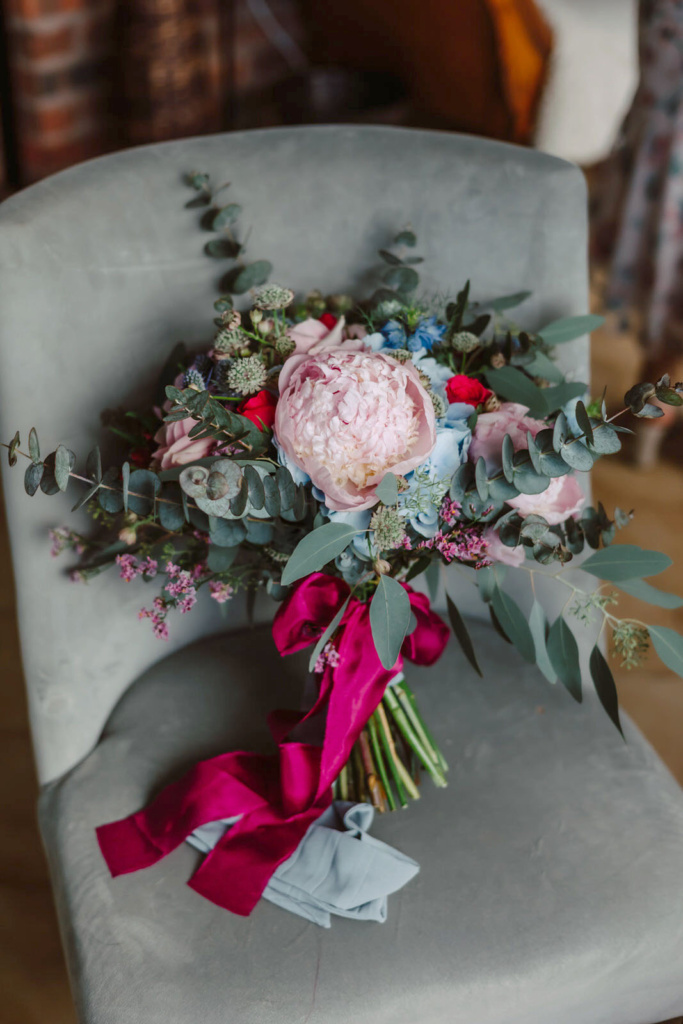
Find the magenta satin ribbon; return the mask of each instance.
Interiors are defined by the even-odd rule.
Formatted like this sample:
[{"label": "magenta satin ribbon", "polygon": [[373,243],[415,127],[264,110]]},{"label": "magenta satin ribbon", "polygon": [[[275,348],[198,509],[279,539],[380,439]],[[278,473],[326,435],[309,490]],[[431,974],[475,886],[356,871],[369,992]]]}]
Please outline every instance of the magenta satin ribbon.
[{"label": "magenta satin ribbon", "polygon": [[[180,780],[166,787],[147,808],[127,818],[97,828],[97,835],[101,850],[113,876],[152,866],[176,848],[197,828],[211,821],[242,815],[206,857],[188,884],[207,899],[240,915],[250,915],[275,869],[294,852],[309,827],[332,801],[331,787],[366,722],[378,705],[390,680],[402,669],[402,655],[391,670],[383,669],[372,642],[368,605],[352,598],[343,616],[336,641],[340,663],[324,668],[317,702],[309,712],[276,711],[269,716],[269,726],[278,745],[278,754],[266,755],[240,751],[222,755],[199,763]],[[273,623],[273,637],[280,654],[290,654],[315,643],[349,595],[349,586],[337,578],[317,572],[300,582],[280,608]],[[404,642],[401,653],[417,664],[431,665],[439,658],[448,640],[449,628],[430,608],[428,598],[405,585],[418,626]],[[325,727],[322,747],[286,739],[295,725],[324,715]]]}]

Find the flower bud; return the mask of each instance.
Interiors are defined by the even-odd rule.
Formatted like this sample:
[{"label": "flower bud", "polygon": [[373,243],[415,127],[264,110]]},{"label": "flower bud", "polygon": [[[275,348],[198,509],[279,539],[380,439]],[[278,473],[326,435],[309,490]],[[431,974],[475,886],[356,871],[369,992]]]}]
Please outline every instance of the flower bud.
[{"label": "flower bud", "polygon": [[256,326],[262,322],[263,318],[263,312],[259,309],[253,309],[250,315],[252,323]]},{"label": "flower bud", "polygon": [[499,369],[506,365],[506,359],[502,352],[496,352],[491,356],[490,363],[491,367],[495,369]]},{"label": "flower bud", "polygon": [[133,545],[136,541],[136,530],[130,527],[125,527],[119,531],[118,539],[129,546]]}]

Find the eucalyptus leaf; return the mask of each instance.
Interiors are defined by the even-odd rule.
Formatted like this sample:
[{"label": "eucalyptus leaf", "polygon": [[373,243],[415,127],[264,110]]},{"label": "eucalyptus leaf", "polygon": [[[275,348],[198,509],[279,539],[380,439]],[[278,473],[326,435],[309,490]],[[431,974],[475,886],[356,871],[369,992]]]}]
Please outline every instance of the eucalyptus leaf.
[{"label": "eucalyptus leaf", "polygon": [[593,435],[592,446],[595,451],[600,454],[613,454],[617,452],[621,449],[621,443],[617,431],[611,426],[603,423],[593,424]]},{"label": "eucalyptus leaf", "polygon": [[482,304],[486,307],[500,313],[517,306],[531,296],[531,291],[524,290],[497,298]]},{"label": "eucalyptus leaf", "polygon": [[71,470],[74,468],[76,459],[74,453],[61,444],[60,444],[55,452],[54,465],[54,474],[55,480],[60,491],[66,491],[69,482]]},{"label": "eucalyptus leaf", "polygon": [[513,463],[514,445],[511,436],[507,433],[503,436],[501,455],[502,467],[505,479],[511,484],[513,481],[514,467]]},{"label": "eucalyptus leaf", "polygon": [[595,645],[591,652],[589,664],[591,674],[597,694],[603,707],[623,738],[623,732],[619,716],[619,709],[617,689],[611,670],[599,647]]},{"label": "eucalyptus leaf", "polygon": [[357,527],[343,523],[329,522],[303,537],[292,554],[282,574],[282,584],[286,586],[312,573],[320,570],[344,550],[358,531]]},{"label": "eucalyptus leaf", "polygon": [[263,508],[265,503],[265,495],[264,488],[261,477],[255,467],[248,465],[243,470],[245,480],[247,481],[248,488],[249,502],[253,508],[259,510]]},{"label": "eucalyptus leaf", "polygon": [[565,382],[556,386],[543,389],[542,393],[545,404],[546,414],[550,414],[561,408],[568,402],[574,398],[583,396],[587,389],[586,384],[581,382]]},{"label": "eucalyptus leaf", "polygon": [[475,484],[480,498],[484,501],[489,497],[489,489],[486,462],[484,458],[480,456],[475,465]]},{"label": "eucalyptus leaf", "polygon": [[235,294],[243,294],[252,289],[266,283],[272,271],[272,264],[266,260],[259,260],[242,267],[236,267],[225,279],[225,290]]},{"label": "eucalyptus leaf", "polygon": [[239,204],[231,203],[219,209],[213,218],[212,226],[214,230],[221,230],[233,224],[238,219],[242,212],[242,208]]},{"label": "eucalyptus leaf", "polygon": [[395,289],[400,293],[406,293],[414,291],[419,282],[419,275],[413,268],[406,266],[401,266],[388,269],[382,276],[383,280],[390,288]]},{"label": "eucalyptus leaf", "polygon": [[276,517],[279,513],[281,504],[280,499],[280,494],[275,477],[271,473],[263,477],[262,483],[264,491],[264,499],[266,512],[272,518]]},{"label": "eucalyptus leaf", "polygon": [[375,490],[376,497],[385,505],[395,505],[398,500],[398,481],[396,476],[392,472],[387,472]]},{"label": "eucalyptus leaf", "polygon": [[604,317],[589,314],[580,316],[566,317],[553,321],[536,333],[549,345],[553,346],[569,342],[586,335],[600,327],[604,322]]},{"label": "eucalyptus leaf", "polygon": [[31,459],[34,464],[38,464],[40,461],[40,448],[37,433],[34,426],[30,430],[28,440],[29,454]]},{"label": "eucalyptus leaf", "polygon": [[550,629],[547,640],[547,652],[551,665],[557,676],[575,700],[580,703],[582,699],[582,685],[578,646],[574,635],[561,614],[553,624]]},{"label": "eucalyptus leaf", "polygon": [[391,252],[385,249],[380,249],[378,252],[379,256],[388,264],[392,266],[401,266],[403,262],[400,258]]},{"label": "eucalyptus leaf", "polygon": [[528,623],[515,601],[504,591],[496,585],[493,592],[491,600],[497,619],[507,636],[525,660],[533,664],[536,660],[534,643]]},{"label": "eucalyptus leaf", "polygon": [[619,544],[598,551],[586,559],[581,566],[583,570],[599,578],[616,583],[659,574],[672,565],[671,559],[661,552],[643,549],[635,545]]},{"label": "eucalyptus leaf", "polygon": [[32,462],[27,467],[24,478],[24,485],[26,493],[30,496],[33,496],[39,488],[44,471],[44,465],[41,461],[36,463]]},{"label": "eucalyptus leaf", "polygon": [[586,472],[591,470],[595,460],[592,454],[583,442],[575,440],[564,445],[561,449],[560,454],[563,460],[573,469]]},{"label": "eucalyptus leaf", "polygon": [[219,237],[209,240],[206,244],[204,248],[205,253],[215,259],[233,259],[237,257],[241,250],[241,245],[234,240],[226,237]]},{"label": "eucalyptus leaf", "polygon": [[129,494],[128,503],[129,509],[137,515],[145,517],[151,515],[155,510],[155,499],[161,488],[161,482],[156,474],[149,470],[137,469],[130,473],[129,482]]},{"label": "eucalyptus leaf", "polygon": [[241,520],[230,520],[209,516],[208,521],[209,533],[211,544],[223,548],[232,548],[237,546],[246,538],[247,532],[244,525]]},{"label": "eucalyptus leaf", "polygon": [[585,406],[582,401],[578,401],[576,405],[575,412],[577,423],[587,442],[592,445],[594,440],[593,427]]},{"label": "eucalyptus leaf", "polygon": [[77,511],[91,500],[100,489],[101,483],[96,481],[76,502],[71,509],[71,513]]},{"label": "eucalyptus leaf", "polygon": [[279,467],[275,473],[275,480],[277,484],[280,495],[281,509],[286,510],[291,509],[295,501],[296,490],[294,482],[290,472],[284,467]]},{"label": "eucalyptus leaf", "polygon": [[657,654],[665,665],[679,676],[683,676],[683,638],[672,629],[661,626],[648,626],[649,634]]},{"label": "eucalyptus leaf", "polygon": [[207,566],[213,572],[219,573],[226,572],[233,564],[239,552],[238,545],[232,548],[222,547],[212,544],[209,547],[207,559]]},{"label": "eucalyptus leaf", "polygon": [[111,514],[117,514],[123,509],[123,500],[119,485],[119,477],[118,470],[114,467],[110,467],[104,474],[102,480],[103,485],[98,494],[98,501],[103,510]]},{"label": "eucalyptus leaf", "polygon": [[327,643],[333,635],[340,624],[351,598],[350,594],[343,603],[318,640],[309,659],[308,671],[312,672],[319,657]]},{"label": "eucalyptus leaf", "polygon": [[162,488],[161,498],[166,499],[157,501],[157,511],[159,522],[164,529],[171,532],[176,532],[182,530],[186,521],[186,517],[182,502],[183,493],[176,482],[169,482]]},{"label": "eucalyptus leaf", "polygon": [[395,236],[394,240],[394,244],[399,245],[404,245],[408,247],[415,247],[417,240],[415,233],[409,229],[404,229]]},{"label": "eucalyptus leaf", "polygon": [[540,351],[536,351],[531,361],[525,364],[525,370],[534,377],[540,377],[552,383],[563,383],[563,376],[562,371],[558,365],[544,353]]},{"label": "eucalyptus leaf", "polygon": [[441,562],[434,558],[425,569],[424,572],[429,593],[432,603],[436,601],[441,580]]},{"label": "eucalyptus leaf", "polygon": [[535,599],[532,606],[529,618],[529,625],[534,644],[537,666],[548,681],[552,684],[556,683],[557,677],[548,656],[547,647],[547,621],[542,605]]},{"label": "eucalyptus leaf", "polygon": [[264,545],[272,542],[274,535],[274,527],[272,523],[265,521],[255,521],[250,518],[247,518],[241,521],[246,530],[246,539],[251,543],[257,545]]},{"label": "eucalyptus leaf", "polygon": [[550,478],[544,475],[540,475],[533,470],[532,466],[526,466],[514,470],[513,477],[514,486],[518,492],[525,494],[539,494],[546,490],[550,483]]},{"label": "eucalyptus leaf", "polygon": [[510,483],[503,477],[495,477],[488,481],[489,495],[492,500],[497,503],[503,503],[518,496],[524,489],[515,485],[517,481],[517,471],[515,470],[514,477],[515,483]]},{"label": "eucalyptus leaf", "polygon": [[123,506],[124,512],[128,512],[129,489],[130,471],[130,464],[126,461],[122,467],[122,490]]},{"label": "eucalyptus leaf", "polygon": [[497,585],[496,572],[500,574],[501,570],[498,566],[495,573],[492,567],[484,567],[476,571],[476,581],[479,591],[481,599],[486,603],[490,602],[492,598],[494,590]]},{"label": "eucalyptus leaf", "polygon": [[454,634],[465,656],[478,675],[483,678],[483,674],[479,666],[471,639],[465,623],[457,607],[448,594],[447,597],[447,606],[450,623]]},{"label": "eucalyptus leaf", "polygon": [[393,668],[399,656],[403,642],[410,628],[411,616],[411,609],[409,597],[403,586],[390,576],[381,574],[377,588],[370,604],[370,622],[374,644],[381,663],[387,669]]},{"label": "eucalyptus leaf", "polygon": [[86,461],[86,475],[94,481],[101,481],[103,477],[101,455],[99,446],[95,446],[88,455]]},{"label": "eucalyptus leaf", "polygon": [[621,580],[617,585],[620,590],[625,593],[649,604],[668,609],[676,609],[683,606],[683,597],[660,590],[642,579]]}]

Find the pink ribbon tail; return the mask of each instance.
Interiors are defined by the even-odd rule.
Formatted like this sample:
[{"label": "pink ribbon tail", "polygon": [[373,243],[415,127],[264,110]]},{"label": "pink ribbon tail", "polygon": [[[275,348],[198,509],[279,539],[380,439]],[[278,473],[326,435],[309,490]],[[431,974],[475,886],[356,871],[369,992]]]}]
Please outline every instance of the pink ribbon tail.
[{"label": "pink ribbon tail", "polygon": [[[351,598],[335,639],[339,663],[325,666],[316,703],[308,713],[274,712],[268,720],[279,750],[274,756],[236,751],[201,762],[179,780],[167,786],[144,810],[96,829],[101,851],[113,876],[152,866],[179,846],[199,826],[225,818],[242,815],[204,860],[188,884],[196,891],[218,905],[242,915],[249,915],[277,867],[294,852],[309,827],[332,801],[331,785],[348,759],[357,738],[380,701],[389,682],[402,668],[402,656],[389,671],[381,665],[372,641],[368,605]],[[273,638],[281,654],[291,653],[315,643],[350,593],[347,585],[338,578],[316,572],[296,585],[277,613],[273,625]],[[428,599],[405,585],[418,626],[403,644],[403,654],[418,664],[432,664],[442,653],[450,633],[444,622],[430,610]],[[299,742],[291,735],[300,724],[315,720],[325,725],[322,746]]]}]

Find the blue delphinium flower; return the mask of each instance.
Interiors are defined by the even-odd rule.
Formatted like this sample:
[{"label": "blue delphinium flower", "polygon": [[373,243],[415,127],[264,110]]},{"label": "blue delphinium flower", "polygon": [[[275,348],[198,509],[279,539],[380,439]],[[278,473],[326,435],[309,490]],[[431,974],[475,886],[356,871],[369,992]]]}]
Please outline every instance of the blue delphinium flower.
[{"label": "blue delphinium flower", "polygon": [[408,342],[404,325],[398,321],[393,319],[386,322],[380,331],[385,341],[384,347],[395,349],[402,349],[407,347]]},{"label": "blue delphinium flower", "polygon": [[422,318],[419,322],[408,342],[408,348],[412,351],[417,351],[423,348],[430,352],[435,343],[441,340],[447,330],[446,326],[437,322],[436,316],[432,316],[427,318]]}]

